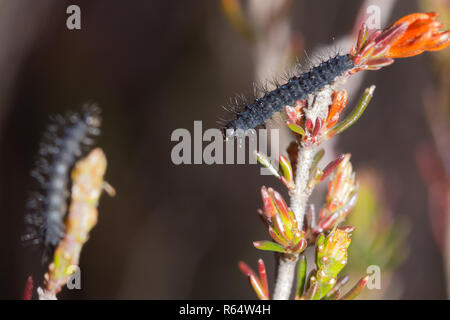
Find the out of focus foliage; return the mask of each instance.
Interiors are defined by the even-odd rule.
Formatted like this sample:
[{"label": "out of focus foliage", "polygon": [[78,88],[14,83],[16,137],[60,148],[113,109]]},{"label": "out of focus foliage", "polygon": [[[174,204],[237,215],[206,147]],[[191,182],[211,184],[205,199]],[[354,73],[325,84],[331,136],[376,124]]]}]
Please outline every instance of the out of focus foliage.
[{"label": "out of focus foliage", "polygon": [[381,290],[365,290],[362,294],[362,299],[376,296],[380,297],[384,295],[390,286],[391,275],[407,256],[409,250],[405,241],[409,228],[406,219],[397,219],[393,221],[392,215],[388,208],[383,195],[383,183],[381,178],[381,174],[373,169],[364,169],[359,171],[358,177],[359,185],[358,200],[352,213],[345,222],[355,227],[352,238],[352,245],[349,249],[349,254],[352,258],[348,263],[345,272],[349,274],[360,274],[361,270],[368,266],[375,265],[379,267],[381,271]]}]

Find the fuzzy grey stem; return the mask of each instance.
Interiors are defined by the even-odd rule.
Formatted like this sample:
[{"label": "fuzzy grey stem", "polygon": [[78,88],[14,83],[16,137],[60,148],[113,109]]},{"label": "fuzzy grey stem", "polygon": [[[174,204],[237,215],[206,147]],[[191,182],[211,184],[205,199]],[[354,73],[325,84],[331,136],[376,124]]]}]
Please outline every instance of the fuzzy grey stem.
[{"label": "fuzzy grey stem", "polygon": [[276,300],[288,300],[291,292],[292,287],[294,280],[295,271],[297,262],[297,258],[293,261],[285,258],[281,258],[279,263],[277,280],[275,286],[274,294],[273,299]]},{"label": "fuzzy grey stem", "polygon": [[[299,146],[297,165],[295,176],[296,189],[291,194],[290,204],[297,221],[299,229],[302,229],[308,201],[312,190],[308,190],[308,183],[310,179],[310,173],[316,150],[316,146],[312,145],[308,147]],[[293,261],[281,257],[278,270],[277,279],[274,294],[274,300],[285,300],[289,298],[294,280],[298,254]],[[311,97],[308,102],[309,107],[305,112],[306,116],[314,122],[318,117],[324,119],[328,114],[328,107],[331,103],[331,97],[333,90],[329,85]]]},{"label": "fuzzy grey stem", "polygon": [[[297,169],[295,175],[295,179],[296,189],[291,194],[291,208],[293,211],[297,221],[299,229],[302,229],[308,199],[312,191],[307,188],[310,177],[310,172],[316,150],[315,144],[307,147],[299,146],[297,165]],[[334,89],[330,86],[326,86],[314,95],[311,95],[308,100],[309,107],[304,111],[307,118],[311,120],[314,124],[317,118],[323,119],[327,118],[329,105],[333,102],[331,98]]]},{"label": "fuzzy grey stem", "polygon": [[307,190],[307,186],[310,176],[310,171],[311,167],[314,157],[315,152],[315,148],[311,147],[309,148],[300,148],[299,152],[297,168],[295,180],[296,188],[291,196],[291,208],[295,215],[299,228],[301,229],[303,225],[304,217],[306,211],[307,201],[309,197],[311,192]]},{"label": "fuzzy grey stem", "polygon": [[[291,207],[296,217],[299,227],[303,226],[304,216],[306,211],[307,201],[310,195],[310,191],[307,190],[307,186],[309,179],[311,166],[313,161],[315,148],[311,147],[309,148],[299,148],[299,154],[295,181],[297,187],[291,197]],[[294,280],[296,265],[298,256],[294,261],[284,258],[280,259],[276,284],[273,299],[276,300],[287,300],[289,298]]]}]

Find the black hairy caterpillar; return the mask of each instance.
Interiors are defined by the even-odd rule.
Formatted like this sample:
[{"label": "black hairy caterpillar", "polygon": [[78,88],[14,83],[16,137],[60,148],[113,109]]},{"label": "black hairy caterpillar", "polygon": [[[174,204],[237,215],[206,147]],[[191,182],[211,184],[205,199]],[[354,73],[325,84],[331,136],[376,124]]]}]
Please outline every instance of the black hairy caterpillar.
[{"label": "black hairy caterpillar", "polygon": [[99,128],[101,123],[100,110],[96,105],[84,105],[81,113],[69,113],[64,116],[58,115],[52,118],[52,122],[48,127],[39,148],[39,152],[35,167],[31,173],[38,185],[38,191],[33,192],[30,196],[27,205],[29,212],[25,218],[28,233],[22,238],[26,241],[30,241],[35,244],[42,244],[45,249],[44,255],[55,248],[64,234],[65,227],[64,218],[66,214],[70,183],[70,171],[77,159],[85,153],[94,142],[94,137],[100,134]]},{"label": "black hairy caterpillar", "polygon": [[327,85],[332,84],[336,79],[354,67],[354,64],[348,55],[338,55],[324,62],[302,74],[291,78],[284,84],[271,91],[265,93],[263,97],[255,99],[252,103],[247,105],[242,112],[238,112],[235,119],[227,123],[223,129],[226,137],[235,135],[235,131],[239,129],[245,131],[256,127],[265,123],[265,121],[271,118],[274,113],[282,110],[285,105],[294,105],[296,101],[305,99],[309,94],[313,94]]}]

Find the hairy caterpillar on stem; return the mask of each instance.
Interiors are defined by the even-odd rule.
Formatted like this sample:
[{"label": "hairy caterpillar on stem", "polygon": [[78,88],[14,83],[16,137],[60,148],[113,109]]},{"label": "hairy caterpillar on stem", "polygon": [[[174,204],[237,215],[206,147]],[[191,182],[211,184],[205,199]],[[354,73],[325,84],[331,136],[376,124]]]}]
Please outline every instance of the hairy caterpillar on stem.
[{"label": "hairy caterpillar on stem", "polygon": [[262,98],[257,98],[251,103],[245,106],[244,110],[236,113],[236,118],[228,122],[223,128],[225,137],[230,137],[235,136],[238,130],[247,131],[265,123],[265,121],[271,118],[275,112],[279,112],[287,105],[294,105],[296,101],[306,99],[308,95],[316,93],[322,88],[335,82],[337,78],[341,77],[353,68],[354,64],[349,55],[346,55],[338,55],[323,62],[306,72],[291,78],[283,85],[277,85],[277,88],[271,91],[266,91]]},{"label": "hairy caterpillar on stem", "polygon": [[100,109],[95,105],[85,104],[80,113],[68,113],[64,116],[58,115],[54,116],[43,137],[39,150],[35,168],[31,171],[31,175],[37,183],[37,190],[31,193],[27,203],[28,212],[25,218],[27,233],[22,239],[33,244],[41,244],[44,248],[43,260],[52,252],[64,235],[65,228],[64,223],[68,205],[67,203],[70,191],[70,179],[69,174],[76,161],[88,151],[94,142],[94,138],[100,134],[100,126],[101,122]]}]

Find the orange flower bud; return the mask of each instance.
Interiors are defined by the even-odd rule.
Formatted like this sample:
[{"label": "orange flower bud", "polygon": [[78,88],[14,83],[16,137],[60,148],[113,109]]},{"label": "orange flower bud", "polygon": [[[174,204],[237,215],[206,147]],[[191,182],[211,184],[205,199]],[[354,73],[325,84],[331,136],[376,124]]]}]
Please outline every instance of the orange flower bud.
[{"label": "orange flower bud", "polygon": [[374,32],[369,36],[367,27],[364,23],[360,30],[356,47],[352,48],[350,52],[350,56],[356,66],[349,73],[351,74],[363,70],[377,70],[394,62],[394,58],[410,57],[420,54],[425,51],[435,51],[443,49],[450,44],[450,31],[439,31],[443,26],[440,22],[436,20],[438,14],[433,12],[431,13],[414,13],[406,16],[398,20],[382,31],[378,30]]},{"label": "orange flower bud", "polygon": [[406,25],[406,29],[402,36],[400,37],[393,43],[388,51],[386,56],[392,58],[408,57],[420,54],[425,51],[435,51],[443,49],[450,44],[450,31],[441,31],[438,29],[442,28],[442,24],[436,20],[437,14],[433,12],[431,13],[416,13],[408,15],[398,20],[391,26],[388,29],[398,25]]}]

